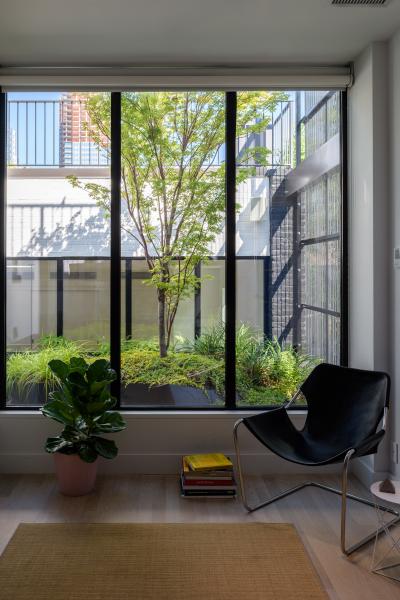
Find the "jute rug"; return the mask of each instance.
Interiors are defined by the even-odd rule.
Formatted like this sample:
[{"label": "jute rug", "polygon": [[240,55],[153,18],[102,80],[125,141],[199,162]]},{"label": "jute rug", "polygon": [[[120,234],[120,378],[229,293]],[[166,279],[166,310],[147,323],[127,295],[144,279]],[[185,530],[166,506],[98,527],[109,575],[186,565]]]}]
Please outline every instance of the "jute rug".
[{"label": "jute rug", "polygon": [[259,523],[239,524],[214,523],[202,524],[35,524],[20,524],[0,559],[0,600],[315,600],[326,600],[326,595],[294,527],[288,524],[263,524]]}]

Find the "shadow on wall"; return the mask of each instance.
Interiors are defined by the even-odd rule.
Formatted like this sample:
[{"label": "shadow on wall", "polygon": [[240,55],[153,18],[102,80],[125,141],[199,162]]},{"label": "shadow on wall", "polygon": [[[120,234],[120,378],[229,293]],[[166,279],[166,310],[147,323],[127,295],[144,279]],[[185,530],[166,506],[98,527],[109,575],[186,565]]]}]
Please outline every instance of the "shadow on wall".
[{"label": "shadow on wall", "polygon": [[[22,247],[17,256],[39,257],[46,256],[61,256],[66,257],[83,256],[110,257],[110,221],[102,209],[96,209],[96,213],[85,218],[81,207],[69,219],[67,224],[57,223],[53,229],[49,232],[46,226],[42,226],[35,231],[27,244]],[[140,246],[127,231],[121,230],[121,237],[122,255],[132,256],[140,253]]]}]

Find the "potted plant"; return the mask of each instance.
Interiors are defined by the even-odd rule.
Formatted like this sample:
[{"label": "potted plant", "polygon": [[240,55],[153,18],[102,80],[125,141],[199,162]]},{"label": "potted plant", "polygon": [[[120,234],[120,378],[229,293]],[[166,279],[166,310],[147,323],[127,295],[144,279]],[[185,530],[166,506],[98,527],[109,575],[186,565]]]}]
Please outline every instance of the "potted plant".
[{"label": "potted plant", "polygon": [[82,357],[72,357],[68,363],[58,360],[51,360],[48,366],[59,382],[59,388],[51,393],[49,402],[41,410],[42,414],[64,425],[64,429],[58,437],[48,437],[45,447],[47,452],[54,454],[56,472],[61,492],[66,495],[77,496],[89,493],[94,487],[97,471],[98,456],[110,459],[117,457],[118,449],[114,441],[103,437],[102,434],[114,433],[124,429],[126,424],[119,412],[113,410],[117,400],[110,395],[110,383],[116,379],[116,374],[106,359],[98,359],[91,363],[86,362]]}]

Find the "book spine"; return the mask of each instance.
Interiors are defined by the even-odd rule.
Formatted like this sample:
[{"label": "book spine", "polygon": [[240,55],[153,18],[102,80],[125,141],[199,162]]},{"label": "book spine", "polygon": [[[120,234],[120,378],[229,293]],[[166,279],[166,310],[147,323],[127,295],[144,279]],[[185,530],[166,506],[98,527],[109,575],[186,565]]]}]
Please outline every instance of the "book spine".
[{"label": "book spine", "polygon": [[236,495],[236,490],[228,490],[224,491],[224,490],[219,491],[195,490],[197,491],[187,490],[182,490],[182,494],[185,496],[195,497],[196,496],[200,496],[204,497],[208,496],[212,497],[216,496],[221,497],[232,496]]},{"label": "book spine", "polygon": [[223,479],[219,480],[207,479],[188,479],[184,476],[183,481],[184,485],[197,486],[219,486],[219,487],[236,485],[234,479]]},{"label": "book spine", "polygon": [[212,492],[216,492],[220,491],[223,492],[232,491],[236,491],[236,486],[234,485],[215,486],[203,485],[182,485],[182,489],[195,492],[199,492],[203,490]]},{"label": "book spine", "polygon": [[201,464],[197,465],[189,461],[188,462],[189,467],[193,472],[206,471],[204,472],[211,471],[218,471],[230,469],[230,466],[226,465],[219,467],[216,465],[212,465],[206,466]]},{"label": "book spine", "polygon": [[[236,498],[236,494],[232,494],[234,495],[211,495],[203,496],[201,497],[214,500],[218,499],[222,499],[226,500],[228,499],[232,500]],[[181,493],[181,497],[185,499],[192,500],[194,500],[200,496],[197,495],[190,495],[190,496],[184,493]]]},{"label": "book spine", "polygon": [[185,473],[183,470],[182,473],[186,478],[187,479],[206,479],[214,481],[222,481],[225,479],[234,479],[234,477],[233,473],[227,473],[221,477],[219,475],[215,475],[211,473],[196,473],[190,472],[192,473]]}]

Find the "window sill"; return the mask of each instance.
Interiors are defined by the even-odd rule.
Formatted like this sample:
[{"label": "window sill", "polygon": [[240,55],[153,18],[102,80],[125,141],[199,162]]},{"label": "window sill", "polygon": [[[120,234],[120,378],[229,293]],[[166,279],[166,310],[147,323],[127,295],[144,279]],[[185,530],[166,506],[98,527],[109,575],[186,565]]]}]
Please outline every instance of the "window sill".
[{"label": "window sill", "polygon": [[[260,411],[242,409],[234,410],[223,410],[219,411],[215,410],[203,410],[201,411],[191,410],[125,410],[120,411],[126,420],[143,419],[180,419],[184,420],[201,419],[227,419],[232,420],[247,417],[252,415],[259,414]],[[0,412],[0,418],[14,418],[18,416],[28,418],[43,418],[42,414],[37,410],[17,410],[7,409]],[[301,417],[307,415],[307,410],[303,409],[294,410],[289,410],[289,415],[296,417]]]}]

